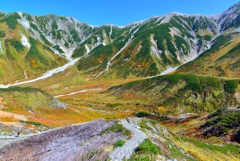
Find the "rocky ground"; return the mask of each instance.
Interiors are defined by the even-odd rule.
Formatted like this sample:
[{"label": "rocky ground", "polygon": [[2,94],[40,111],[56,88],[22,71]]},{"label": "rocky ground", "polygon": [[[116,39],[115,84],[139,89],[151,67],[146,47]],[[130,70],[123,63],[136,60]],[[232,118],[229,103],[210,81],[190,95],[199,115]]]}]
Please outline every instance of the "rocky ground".
[{"label": "rocky ground", "polygon": [[115,150],[111,152],[109,156],[114,161],[120,161],[125,158],[125,159],[129,159],[134,152],[141,143],[147,138],[146,134],[142,132],[142,131],[138,129],[138,120],[136,119],[130,119],[126,120],[123,120],[121,121],[123,126],[128,129],[133,133],[133,137],[125,143],[123,147],[121,147],[114,149]]},{"label": "rocky ground", "polygon": [[105,149],[121,138],[120,134],[116,132],[108,133],[101,136],[100,132],[117,123],[116,121],[105,122],[104,120],[99,120],[88,123],[61,128],[54,130],[35,136],[31,136],[23,140],[21,140],[11,143],[0,149],[0,157],[2,161],[6,161],[13,160],[17,161],[22,160],[30,161],[35,160],[41,160],[45,161],[52,160],[65,161],[76,160],[95,160],[96,156],[103,159],[107,158],[108,152],[105,152]]},{"label": "rocky ground", "polygon": [[[128,118],[120,121],[105,121],[102,119],[94,121],[46,131],[39,134],[30,134],[18,137],[12,136],[0,136],[0,160],[3,161],[35,161],[39,160],[44,161],[95,161],[119,161],[123,160],[130,161],[140,160],[163,161],[190,160],[188,161],[203,160],[225,160],[239,160],[239,147],[232,144],[220,145],[215,144],[213,145],[186,138],[185,137],[167,130],[165,126],[154,120],[145,118]],[[116,144],[120,141],[124,141],[121,146]],[[223,112],[225,117],[225,109]]]}]

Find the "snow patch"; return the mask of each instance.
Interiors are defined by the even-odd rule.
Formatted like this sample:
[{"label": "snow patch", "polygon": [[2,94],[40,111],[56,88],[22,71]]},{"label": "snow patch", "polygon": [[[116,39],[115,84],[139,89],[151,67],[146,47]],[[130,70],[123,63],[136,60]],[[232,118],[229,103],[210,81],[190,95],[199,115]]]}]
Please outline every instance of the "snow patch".
[{"label": "snow patch", "polygon": [[162,23],[160,21],[162,20],[163,16],[159,16],[155,18],[159,18],[152,24],[157,24],[158,22]]},{"label": "snow patch", "polygon": [[23,46],[28,47],[26,48],[30,49],[31,45],[28,41],[27,37],[23,34],[20,32],[21,36],[22,36],[20,40]]},{"label": "snow patch", "polygon": [[220,14],[217,14],[206,16],[212,18],[215,20],[219,20],[221,18],[222,14],[221,12]]},{"label": "snow patch", "polygon": [[170,29],[170,33],[173,38],[174,36],[174,35],[178,36],[182,35],[180,33],[182,32],[178,31],[180,30],[174,27],[170,27],[172,28],[168,28]]},{"label": "snow patch", "polygon": [[111,39],[112,31],[112,26],[110,26],[110,36],[109,36]]},{"label": "snow patch", "polygon": [[73,92],[66,94],[55,96],[55,98],[63,97],[64,96],[68,96],[80,93],[84,93],[90,91],[99,91],[103,89],[101,88],[96,88],[94,89],[90,89],[82,90],[74,92]]},{"label": "snow patch", "polygon": [[179,66],[173,68],[169,66],[168,66],[166,70],[161,73],[160,75],[165,75],[175,71]]},{"label": "snow patch", "polygon": [[2,42],[0,40],[0,51],[3,55],[4,54],[2,46]]},{"label": "snow patch", "polygon": [[111,43],[112,41],[111,37],[112,33],[112,26],[110,26],[110,30],[109,37]]},{"label": "snow patch", "polygon": [[157,43],[154,39],[153,37],[155,36],[151,35],[151,42],[152,44],[151,49],[151,53],[156,55],[159,59],[161,59],[159,55],[159,51],[157,47]]},{"label": "snow patch", "polygon": [[172,15],[170,14],[166,15],[165,18],[161,21],[161,25],[163,23],[168,23],[172,17]]},{"label": "snow patch", "polygon": [[137,50],[138,52],[142,47],[142,45],[140,45]]},{"label": "snow patch", "polygon": [[24,28],[29,29],[30,28],[30,24],[28,20],[23,16],[22,12],[18,12],[18,13],[21,18],[22,19],[17,19],[17,20]]},{"label": "snow patch", "polygon": [[85,47],[87,51],[87,55],[90,51],[90,49],[89,48],[85,43]]}]

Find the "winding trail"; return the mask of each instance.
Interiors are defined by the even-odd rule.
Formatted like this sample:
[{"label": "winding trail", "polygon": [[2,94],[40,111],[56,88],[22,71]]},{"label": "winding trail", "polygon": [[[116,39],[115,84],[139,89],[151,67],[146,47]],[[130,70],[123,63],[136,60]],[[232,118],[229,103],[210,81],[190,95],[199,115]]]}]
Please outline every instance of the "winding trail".
[{"label": "winding trail", "polygon": [[130,119],[129,123],[125,120],[123,120],[121,121],[122,125],[133,133],[133,137],[129,140],[125,142],[125,144],[121,147],[119,147],[115,149],[109,155],[109,156],[112,160],[113,161],[122,161],[125,157],[125,159],[129,159],[135,150],[139,145],[140,144],[147,138],[148,138],[142,131],[137,128],[138,124],[139,123],[133,121],[136,121],[136,117],[135,119]]}]

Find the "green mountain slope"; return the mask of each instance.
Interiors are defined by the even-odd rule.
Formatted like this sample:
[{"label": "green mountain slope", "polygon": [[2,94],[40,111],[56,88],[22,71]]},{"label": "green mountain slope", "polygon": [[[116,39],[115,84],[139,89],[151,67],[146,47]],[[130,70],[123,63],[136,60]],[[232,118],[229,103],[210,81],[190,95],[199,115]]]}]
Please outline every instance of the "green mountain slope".
[{"label": "green mountain slope", "polygon": [[239,33],[235,32],[231,32],[231,33],[223,35],[220,36],[215,39],[213,44],[211,48],[203,53],[196,59],[180,67],[177,71],[180,73],[190,73],[195,74],[206,75],[222,77],[238,78],[240,75],[240,59],[239,57],[240,45]]},{"label": "green mountain slope", "polygon": [[236,96],[239,92],[240,82],[239,80],[226,80],[220,79],[213,77],[209,77],[193,75],[183,74],[170,74],[172,75],[167,75],[133,82],[114,87],[112,87],[109,91],[111,95],[114,95],[121,99],[134,99],[139,101],[141,107],[149,111],[161,114],[172,114],[193,112],[198,113],[206,112],[212,111],[221,107],[237,107],[240,103],[240,99]]},{"label": "green mountain slope", "polygon": [[38,110],[56,108],[66,108],[66,105],[60,102],[47,93],[41,90],[30,87],[25,87],[23,88],[14,86],[6,89],[0,89],[1,106],[1,110],[18,113],[20,113],[24,111],[24,113],[33,112],[38,112]]},{"label": "green mountain slope", "polygon": [[[176,13],[173,13],[165,16],[154,18],[141,22],[132,24],[123,28],[115,28],[116,33],[118,33],[118,38],[113,39],[108,35],[101,32],[95,34],[95,38],[92,37],[79,46],[75,55],[82,55],[87,52],[87,48],[92,45],[91,43],[97,41],[97,36],[103,40],[103,35],[105,35],[105,42],[103,45],[88,51],[90,51],[87,58],[79,61],[78,68],[81,71],[86,71],[87,74],[93,74],[94,77],[104,74],[112,76],[124,77],[125,78],[131,76],[150,76],[159,74],[168,69],[173,68],[191,60],[198,56],[203,51],[207,49],[210,42],[216,33],[217,33],[215,24],[204,16],[192,16],[180,15]],[[109,31],[106,25],[104,31]],[[110,26],[112,32],[114,29]],[[210,25],[211,30],[208,29]],[[112,40],[112,42],[107,40]]]},{"label": "green mountain slope", "polygon": [[[1,57],[0,76],[4,83],[37,75],[42,74],[51,69],[61,66],[71,59],[80,58],[76,65],[80,73],[90,78],[125,78],[153,76],[168,73],[181,66],[179,72],[190,73],[196,72],[203,75],[207,73],[203,70],[212,71],[207,75],[222,76],[232,76],[239,73],[239,63],[238,59],[228,62],[237,56],[233,52],[237,53],[238,34],[239,18],[239,2],[222,13],[214,16],[194,15],[189,15],[178,13],[172,13],[138,22],[135,22],[124,27],[114,26],[115,25],[93,26],[70,17],[58,17],[53,14],[44,16],[33,16],[26,13],[19,12],[7,14],[1,12],[0,19],[0,49]],[[197,58],[197,68],[195,62],[187,63]],[[222,50],[223,44],[227,49]],[[222,54],[214,55],[218,51]],[[203,61],[200,64],[198,60]],[[224,69],[220,66],[226,66]],[[232,65],[228,66],[229,62]]]}]

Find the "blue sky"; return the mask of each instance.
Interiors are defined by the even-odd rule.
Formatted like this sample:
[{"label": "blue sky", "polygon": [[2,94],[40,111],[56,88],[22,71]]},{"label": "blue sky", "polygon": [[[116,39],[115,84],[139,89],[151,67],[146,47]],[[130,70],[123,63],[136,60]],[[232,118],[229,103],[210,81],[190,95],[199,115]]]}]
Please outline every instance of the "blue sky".
[{"label": "blue sky", "polygon": [[93,25],[114,24],[124,26],[133,22],[150,18],[154,16],[158,16],[166,14],[170,12],[179,12],[189,14],[203,14],[207,15],[216,14],[221,12],[225,10],[234,4],[238,2],[238,0],[183,0],[0,0],[0,10],[8,13],[17,11],[21,11],[36,15],[56,14],[58,16],[70,16],[75,18],[82,22],[86,22]]}]

